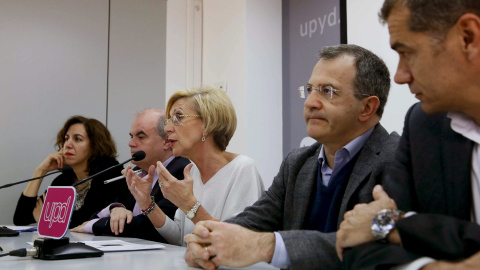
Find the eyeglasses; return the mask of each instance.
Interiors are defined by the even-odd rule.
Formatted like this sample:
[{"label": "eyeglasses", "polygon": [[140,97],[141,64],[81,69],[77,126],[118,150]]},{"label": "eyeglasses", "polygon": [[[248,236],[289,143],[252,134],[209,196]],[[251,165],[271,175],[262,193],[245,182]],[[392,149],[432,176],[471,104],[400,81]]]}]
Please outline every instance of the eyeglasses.
[{"label": "eyeglasses", "polygon": [[319,96],[324,99],[326,100],[330,100],[334,99],[338,96],[338,92],[350,93],[367,97],[371,96],[369,95],[355,92],[335,89],[331,86],[326,85],[326,86],[321,85],[318,87],[313,87],[313,85],[306,84],[308,85],[304,86],[300,86],[298,89],[301,98],[305,98],[311,94],[313,90],[316,90]]},{"label": "eyeglasses", "polygon": [[187,117],[201,117],[201,115],[189,115],[177,114],[173,114],[171,118],[167,119],[164,120],[164,125],[167,125],[170,120],[172,121],[175,126],[177,126],[179,125],[182,118]]}]

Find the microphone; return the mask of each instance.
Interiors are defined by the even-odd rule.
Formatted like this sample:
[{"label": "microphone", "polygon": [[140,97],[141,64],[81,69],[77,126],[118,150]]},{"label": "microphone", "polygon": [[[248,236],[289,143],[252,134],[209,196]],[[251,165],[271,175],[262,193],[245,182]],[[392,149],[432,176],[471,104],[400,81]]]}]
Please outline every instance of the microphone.
[{"label": "microphone", "polygon": [[72,185],[74,187],[92,179],[93,178],[107,171],[117,167],[120,166],[124,165],[126,163],[131,161],[132,160],[136,161],[140,161],[144,159],[146,155],[144,151],[137,151],[131,156],[133,157],[121,163],[110,167],[93,175],[86,178]]},{"label": "microphone", "polygon": [[65,173],[73,171],[73,169],[69,166],[67,165],[58,170],[53,171],[42,176],[37,177],[17,182],[11,183],[1,186],[0,185],[0,189],[1,189],[19,184],[35,180],[46,177],[47,176],[58,173]]}]

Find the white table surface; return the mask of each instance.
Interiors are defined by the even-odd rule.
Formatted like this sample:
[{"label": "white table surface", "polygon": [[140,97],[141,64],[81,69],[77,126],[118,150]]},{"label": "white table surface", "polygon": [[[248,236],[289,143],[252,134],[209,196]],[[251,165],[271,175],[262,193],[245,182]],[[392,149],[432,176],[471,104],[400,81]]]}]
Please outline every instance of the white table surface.
[{"label": "white table surface", "polygon": [[[87,270],[101,270],[105,269],[122,270],[144,270],[183,269],[196,269],[188,266],[184,260],[185,248],[166,244],[162,244],[167,248],[159,250],[133,251],[117,252],[106,252],[103,256],[95,258],[88,258],[61,260],[45,260],[35,259],[31,257],[11,257],[13,256],[0,257],[0,269],[19,269],[38,270],[36,269],[55,270],[65,269],[72,270],[76,269]],[[16,249],[32,247],[26,242],[32,242],[39,237],[37,232],[21,232],[19,236],[13,237],[0,237],[0,247],[6,252]],[[104,236],[95,236],[91,234],[76,233],[70,232],[65,237],[69,237],[71,242],[82,241],[109,240],[118,239],[133,243],[144,244],[154,244],[154,242],[133,238],[128,238]],[[265,263],[260,263],[243,269],[270,270],[275,268]]]}]

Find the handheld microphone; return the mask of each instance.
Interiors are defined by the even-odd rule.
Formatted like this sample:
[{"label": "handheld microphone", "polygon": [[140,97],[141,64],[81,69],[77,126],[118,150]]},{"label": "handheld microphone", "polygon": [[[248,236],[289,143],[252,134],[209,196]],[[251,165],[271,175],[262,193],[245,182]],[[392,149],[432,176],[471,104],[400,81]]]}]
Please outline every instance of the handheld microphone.
[{"label": "handheld microphone", "polygon": [[133,157],[121,163],[110,167],[93,175],[86,178],[72,185],[74,187],[92,179],[93,178],[109,170],[125,164],[126,163],[131,161],[132,160],[136,161],[140,161],[144,159],[146,155],[144,151],[137,151],[131,156]]},{"label": "handheld microphone", "polygon": [[58,173],[64,173],[69,172],[73,170],[70,166],[67,165],[58,170],[53,171],[42,176],[37,177],[29,179],[7,184],[2,186],[0,186],[0,190],[1,189],[19,184],[35,180],[46,177],[47,176]]}]

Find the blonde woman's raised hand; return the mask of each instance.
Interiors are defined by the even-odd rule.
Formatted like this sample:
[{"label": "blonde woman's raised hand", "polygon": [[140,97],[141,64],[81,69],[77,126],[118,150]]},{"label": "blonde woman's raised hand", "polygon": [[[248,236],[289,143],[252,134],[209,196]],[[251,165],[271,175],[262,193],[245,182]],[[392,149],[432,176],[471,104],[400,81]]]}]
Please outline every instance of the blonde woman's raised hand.
[{"label": "blonde woman's raised hand", "polygon": [[170,201],[179,208],[183,210],[189,210],[197,201],[193,193],[193,180],[190,174],[190,170],[193,165],[192,162],[186,166],[184,170],[184,180],[179,180],[172,176],[169,171],[165,168],[161,162],[157,162],[157,172],[159,179],[159,184],[164,197]]}]

